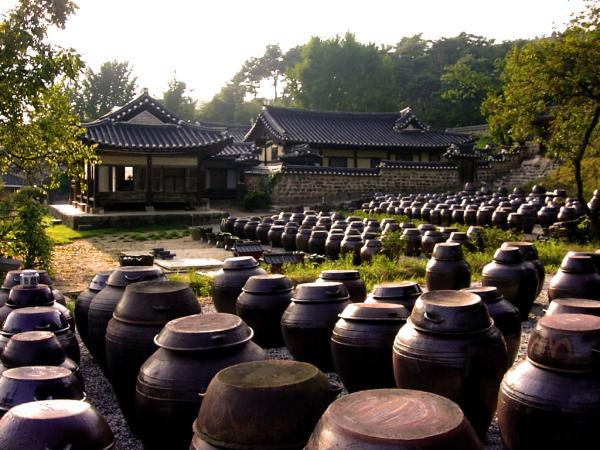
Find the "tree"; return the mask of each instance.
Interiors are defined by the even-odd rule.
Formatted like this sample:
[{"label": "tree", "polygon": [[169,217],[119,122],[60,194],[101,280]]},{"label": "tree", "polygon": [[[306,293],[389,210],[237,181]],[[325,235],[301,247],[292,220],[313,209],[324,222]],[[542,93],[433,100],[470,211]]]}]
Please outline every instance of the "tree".
[{"label": "tree", "polygon": [[68,16],[73,13],[76,7],[70,0],[22,0],[15,8],[9,11],[0,25],[0,116],[0,172],[10,169],[24,172],[30,182],[52,186],[56,185],[58,176],[65,172],[77,177],[82,177],[82,161],[95,159],[92,147],[84,145],[80,139],[82,131],[77,125],[78,120],[71,110],[69,84],[75,80],[82,65],[80,58],[71,50],[66,50],[47,42],[47,29],[53,26],[64,28]]},{"label": "tree", "polygon": [[186,120],[193,120],[194,118],[196,101],[186,94],[187,86],[185,82],[177,80],[174,73],[172,80],[169,82],[168,89],[163,94],[163,102],[166,108],[178,116]]},{"label": "tree", "polygon": [[[508,57],[502,76],[504,85],[501,92],[488,98],[484,105],[491,129],[500,138],[515,140],[523,139],[528,135],[533,135],[548,147],[550,154],[570,164],[574,173],[578,198],[591,222],[592,236],[600,240],[600,213],[597,207],[593,212],[587,207],[584,195],[581,162],[586,155],[598,155],[600,108],[600,9],[597,3],[588,3],[586,11],[572,20],[564,33],[531,42],[520,48],[515,48]],[[545,126],[540,127],[540,118],[547,118]]]},{"label": "tree", "polygon": [[132,77],[132,70],[128,62],[120,62],[115,60],[106,62],[102,64],[98,72],[88,69],[82,82],[75,103],[77,111],[83,121],[88,122],[94,120],[110,111],[115,106],[122,106],[132,99],[135,95],[137,89],[136,84],[136,77]]}]

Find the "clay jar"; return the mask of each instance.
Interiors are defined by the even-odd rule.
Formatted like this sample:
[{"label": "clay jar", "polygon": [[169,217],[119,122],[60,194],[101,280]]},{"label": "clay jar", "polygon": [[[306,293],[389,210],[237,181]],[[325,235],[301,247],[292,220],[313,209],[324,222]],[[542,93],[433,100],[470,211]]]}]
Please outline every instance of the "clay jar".
[{"label": "clay jar", "polygon": [[410,313],[418,297],[422,294],[422,290],[418,283],[411,281],[402,281],[400,282],[388,282],[375,285],[372,292],[368,296],[364,303],[390,303],[404,306]]},{"label": "clay jar", "polygon": [[424,293],[416,303],[406,325],[401,328],[395,340],[393,356],[394,371],[397,387],[427,391],[441,395],[456,402],[462,409],[478,435],[483,438],[491,422],[496,406],[499,384],[508,366],[506,345],[501,333],[493,324],[486,307],[477,295],[463,291],[435,291]]},{"label": "clay jar", "polygon": [[352,254],[352,261],[354,265],[360,265],[361,261],[360,256],[360,252],[363,242],[361,236],[356,235],[347,233],[341,243],[340,248],[341,255]]},{"label": "clay jar", "polygon": [[238,317],[230,314],[216,313],[189,316],[169,321],[154,341],[159,348],[144,364],[140,369],[136,387],[136,417],[138,421],[138,431],[146,449],[188,450],[192,436],[192,425],[202,402],[202,398],[199,394],[205,392],[214,375],[222,369],[239,363],[266,359],[266,354],[259,346],[251,342],[253,331]]},{"label": "clay jar", "polygon": [[78,342],[76,337],[69,327],[66,319],[62,313],[56,309],[51,307],[31,307],[17,309],[10,313],[3,325],[0,334],[0,353],[3,351],[10,338],[16,334],[31,331],[49,331],[54,333],[67,356],[79,364],[80,360],[80,351]]},{"label": "clay jar", "polygon": [[132,423],[132,417],[134,405],[136,379],[140,368],[146,360],[157,348],[154,342],[154,338],[167,322],[176,318],[199,313],[201,312],[200,304],[188,284],[174,281],[147,281],[132,284],[126,287],[124,294],[107,326],[106,335],[106,350],[107,374],[125,417]]},{"label": "clay jar", "polygon": [[600,300],[600,274],[596,272],[593,259],[589,256],[585,256],[571,255],[567,254],[563,260],[559,269],[550,282],[548,290],[548,296],[550,301],[559,298],[571,297],[592,299],[593,300]]},{"label": "clay jar", "polygon": [[316,229],[312,231],[312,232],[308,241],[308,248],[310,253],[320,255],[325,255],[325,246],[328,235],[328,232],[325,230],[320,230]]},{"label": "clay jar", "polygon": [[330,338],[339,314],[350,304],[350,298],[344,284],[336,282],[322,282],[298,284],[292,296],[292,301],[282,316],[281,325],[285,345],[296,360],[307,362],[315,365],[324,371],[333,371],[333,363],[330,348]]},{"label": "clay jar", "polygon": [[350,392],[368,389],[395,387],[395,383],[391,356],[394,339],[401,326],[405,324],[409,313],[403,305],[384,303],[355,303],[346,307],[339,316],[340,318],[335,325],[331,339],[331,349],[335,370],[339,375],[346,389]]},{"label": "clay jar", "polygon": [[503,336],[507,345],[507,350],[509,366],[515,361],[519,350],[521,339],[521,325],[520,314],[518,308],[504,298],[500,292],[496,287],[489,286],[487,287],[477,287],[464,289],[465,291],[473,293],[479,296],[485,304],[491,317],[494,321],[494,325],[499,329]]},{"label": "clay jar", "polygon": [[340,391],[341,387],[330,383],[325,374],[310,364],[293,361],[272,360],[243,363],[221,370],[213,379],[208,387],[194,426],[195,434],[191,449],[205,448],[206,443],[221,448],[254,449],[299,449],[303,448],[319,418]]},{"label": "clay jar", "polygon": [[545,315],[548,316],[559,314],[585,314],[597,316],[600,316],[600,302],[595,300],[574,298],[561,298],[551,301]]},{"label": "clay jar", "polygon": [[35,401],[58,399],[85,400],[85,395],[81,386],[70,370],[54,366],[30,366],[9,369],[4,371],[0,378],[0,417],[4,416],[9,409],[20,404]]},{"label": "clay jar", "polygon": [[[4,305],[12,288],[20,284],[20,276],[23,270],[12,270],[7,272],[0,290],[0,306]],[[39,278],[38,281],[40,284],[44,284],[50,287],[55,301],[64,306],[66,306],[66,301],[64,295],[58,290],[52,288],[52,280],[46,270],[32,269],[23,269],[26,270],[33,270],[37,273]]]},{"label": "clay jar", "polygon": [[526,262],[530,264],[536,269],[538,276],[538,285],[536,291],[536,298],[541,291],[543,287],[545,279],[545,268],[539,259],[537,250],[535,246],[532,242],[526,242],[513,241],[509,242],[504,242],[501,246],[501,248],[514,247],[518,248]]},{"label": "clay jar", "polygon": [[417,228],[409,228],[404,230],[400,238],[403,243],[403,251],[404,255],[409,256],[419,256],[421,249],[421,234]]},{"label": "clay jar", "polygon": [[597,427],[600,420],[600,359],[597,352],[600,347],[600,317],[580,314],[560,314],[540,318],[529,342],[526,359],[511,368],[502,381],[498,403],[498,421],[504,448],[509,450],[530,449],[591,449],[597,447]]},{"label": "clay jar", "polygon": [[88,316],[88,336],[89,344],[88,349],[100,367],[106,371],[105,342],[105,338],[106,328],[111,318],[116,307],[123,295],[127,285],[137,282],[155,280],[164,280],[165,278],[161,269],[153,266],[123,266],[114,270],[107,280],[107,284],[92,300],[89,307]]},{"label": "clay jar", "polygon": [[354,303],[364,302],[367,296],[367,292],[365,283],[360,277],[360,271],[351,269],[349,270],[326,270],[321,272],[319,277],[315,282],[341,282],[346,288],[350,297],[350,301]]},{"label": "clay jar", "polygon": [[277,274],[259,275],[249,277],[236,301],[236,314],[254,330],[253,341],[264,348],[279,347],[283,346],[283,339],[280,324],[283,313],[291,301],[293,286],[290,280],[283,275]]},{"label": "clay jar", "polygon": [[249,218],[239,218],[234,222],[232,234],[237,237],[241,239],[247,238],[246,237],[244,231],[244,229],[245,225],[249,222]]},{"label": "clay jar", "polygon": [[253,240],[257,240],[257,235],[256,230],[260,222],[257,220],[253,220],[251,219],[245,224],[243,229],[243,233],[246,239]]},{"label": "clay jar", "polygon": [[94,296],[104,288],[112,270],[97,273],[93,278],[87,289],[82,292],[77,298],[74,310],[74,317],[77,329],[82,340],[86,347],[89,347],[88,334],[88,316],[89,306]]},{"label": "clay jar", "polygon": [[344,233],[334,233],[335,230],[332,230],[329,234],[326,241],[325,246],[325,253],[328,258],[332,260],[338,260],[341,250],[341,244],[344,237]]},{"label": "clay jar", "polygon": [[440,231],[434,230],[426,231],[424,235],[421,239],[421,248],[423,252],[426,256],[431,257],[435,244],[443,242],[446,240]]},{"label": "clay jar", "polygon": [[402,389],[377,389],[357,392],[341,397],[331,404],[319,421],[313,432],[305,450],[355,449],[371,450],[484,450],[474,431],[458,405],[446,398],[427,392]]},{"label": "clay jar", "polygon": [[258,275],[263,275],[268,273],[260,267],[258,262],[252,256],[244,256],[238,257],[227,258],[224,263],[222,269],[218,271],[212,282],[212,299],[217,311],[226,313],[235,314],[236,303],[237,297],[241,294],[243,286],[251,276]]},{"label": "clay jar", "polygon": [[464,259],[461,244],[455,243],[440,243],[435,245],[432,256],[426,266],[426,283],[428,290],[456,290],[469,287],[471,280],[471,272],[470,267]]},{"label": "clay jar", "polygon": [[361,262],[367,263],[372,261],[374,256],[382,252],[382,242],[377,239],[367,239],[364,244],[360,251],[360,256]]},{"label": "clay jar", "polygon": [[264,221],[257,225],[256,230],[256,238],[264,245],[268,245],[269,243],[268,233],[272,225],[270,222],[266,222]]},{"label": "clay jar", "polygon": [[295,226],[289,226],[288,224],[285,228],[281,236],[281,244],[285,251],[296,251],[296,235],[299,229]]},{"label": "clay jar", "polygon": [[538,284],[538,275],[536,269],[525,262],[521,253],[517,247],[506,247],[496,250],[493,261],[485,266],[482,271],[482,286],[495,286],[509,302],[513,303],[520,311],[521,320],[526,320],[536,297],[536,293]]},{"label": "clay jar", "polygon": [[284,225],[272,225],[268,233],[268,240],[269,244],[273,247],[282,247],[281,237],[285,229]]}]

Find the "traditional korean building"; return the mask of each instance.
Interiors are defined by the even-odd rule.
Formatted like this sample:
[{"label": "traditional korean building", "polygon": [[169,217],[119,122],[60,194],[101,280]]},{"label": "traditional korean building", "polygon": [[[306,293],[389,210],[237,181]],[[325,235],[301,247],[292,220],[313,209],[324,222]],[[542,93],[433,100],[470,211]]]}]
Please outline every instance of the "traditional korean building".
[{"label": "traditional korean building", "polygon": [[220,126],[186,122],[171,112],[144,90],[142,94],[127,104],[90,123],[82,125],[85,129],[84,142],[97,145],[97,152],[100,158],[100,164],[86,166],[86,190],[74,185],[71,195],[72,200],[94,211],[100,208],[123,209],[146,207],[190,207],[203,204],[206,198],[231,198],[237,195],[244,170],[258,163],[258,149],[252,142],[241,142],[246,130],[236,126]]},{"label": "traditional korean building", "polygon": [[380,113],[326,112],[265,106],[245,139],[260,146],[260,162],[265,165],[280,163],[291,164],[305,164],[352,168],[373,168],[378,166],[382,160],[390,160],[424,162],[443,160],[443,155],[451,144],[460,145],[474,141],[471,135],[432,129],[418,119],[409,107],[399,112]]}]

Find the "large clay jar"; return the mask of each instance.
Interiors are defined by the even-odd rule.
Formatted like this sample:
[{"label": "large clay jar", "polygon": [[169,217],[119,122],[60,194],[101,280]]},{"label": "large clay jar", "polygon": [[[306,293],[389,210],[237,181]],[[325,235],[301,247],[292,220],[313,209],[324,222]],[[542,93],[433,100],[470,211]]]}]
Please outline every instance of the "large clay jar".
[{"label": "large clay jar", "polygon": [[430,231],[426,231],[424,235],[421,239],[421,248],[423,252],[427,257],[431,257],[435,244],[445,242],[445,238],[441,232],[436,230],[432,230]]},{"label": "large clay jar", "polygon": [[551,301],[545,315],[548,316],[559,314],[585,314],[597,316],[600,316],[600,302],[595,300],[575,298],[559,298]]},{"label": "large clay jar", "polygon": [[107,284],[92,300],[89,307],[88,316],[88,337],[89,343],[88,348],[91,354],[102,369],[106,371],[105,342],[105,338],[106,328],[110,320],[117,305],[121,299],[127,286],[135,282],[155,280],[164,280],[165,276],[160,268],[152,266],[123,266],[114,270],[107,280]]},{"label": "large clay jar", "polygon": [[315,282],[341,282],[346,288],[350,297],[350,301],[354,303],[364,302],[367,296],[367,291],[365,283],[361,278],[359,270],[347,269],[342,269],[340,270],[326,270],[321,272],[319,277]]},{"label": "large clay jar", "polygon": [[266,222],[264,221],[257,225],[256,230],[256,238],[264,245],[268,245],[269,243],[268,233],[272,225],[270,222]]},{"label": "large clay jar", "polygon": [[368,296],[364,303],[390,303],[404,306],[410,313],[416,301],[422,293],[422,290],[418,283],[411,281],[402,281],[400,282],[388,282],[375,285],[372,291]]},{"label": "large clay jar", "polygon": [[72,360],[66,357],[64,350],[53,333],[48,331],[30,331],[17,334],[12,337],[7,344],[1,356],[0,373],[7,369],[11,368],[29,366],[55,366],[64,368],[69,370],[79,382],[82,388],[84,387],[84,381],[78,365]]},{"label": "large clay jar", "polygon": [[367,450],[484,450],[473,429],[458,405],[444,397],[427,392],[401,389],[377,389],[357,392],[341,397],[331,404],[319,421],[313,432],[305,450],[358,449]]},{"label": "large clay jar", "polygon": [[243,233],[246,239],[251,240],[257,240],[257,235],[256,231],[258,226],[261,223],[257,220],[253,220],[251,219],[245,224],[243,229]]},{"label": "large clay jar", "polygon": [[421,251],[421,234],[417,228],[409,228],[404,230],[400,238],[403,243],[403,247],[402,245],[404,255],[409,256],[418,256]]},{"label": "large clay jar", "polygon": [[325,255],[325,246],[328,235],[328,232],[325,230],[320,230],[315,229],[312,232],[308,241],[308,247],[310,254]]},{"label": "large clay jar", "polygon": [[[0,288],[0,306],[4,305],[12,288],[20,284],[20,276],[23,270],[12,270],[7,272],[2,285]],[[38,281],[40,284],[44,284],[50,287],[55,301],[64,306],[66,306],[66,301],[64,295],[58,290],[52,287],[53,282],[46,270],[34,269],[23,269],[28,271],[34,270],[38,275]]]},{"label": "large clay jar", "polygon": [[292,301],[282,316],[281,325],[285,345],[296,360],[307,362],[315,365],[324,371],[333,371],[333,363],[330,348],[330,338],[339,314],[350,304],[350,298],[344,284],[336,282],[323,282],[299,284],[294,291]]},{"label": "large clay jar", "polygon": [[489,286],[487,287],[475,287],[464,290],[478,295],[485,304],[491,317],[494,321],[494,325],[499,329],[503,336],[507,345],[507,350],[509,366],[515,361],[520,347],[521,337],[521,323],[519,310],[516,306],[506,300],[496,287]]},{"label": "large clay jar", "polygon": [[536,297],[538,282],[538,274],[536,270],[532,265],[525,263],[524,259],[518,248],[514,247],[507,247],[496,250],[493,261],[485,266],[482,271],[482,286],[496,286],[506,300],[512,303],[519,309],[522,320],[526,320]]},{"label": "large clay jar", "polygon": [[268,238],[269,244],[273,247],[282,247],[282,242],[281,238],[285,228],[283,225],[272,225],[268,233]]},{"label": "large clay jar", "polygon": [[67,356],[78,364],[80,361],[80,350],[77,338],[69,326],[67,320],[61,312],[54,308],[50,307],[30,307],[17,309],[10,313],[3,325],[0,331],[0,353],[2,353],[10,338],[16,334],[31,331],[49,331],[54,333]]},{"label": "large clay jar", "polygon": [[227,258],[224,262],[222,269],[218,271],[212,281],[212,300],[217,311],[226,313],[235,314],[237,297],[241,294],[243,286],[251,276],[258,275],[263,275],[267,273],[252,256],[237,257]]},{"label": "large clay jar", "polygon": [[174,281],[146,281],[128,285],[107,327],[106,334],[106,350],[107,374],[125,417],[133,424],[132,417],[134,406],[136,380],[140,367],[157,348],[154,339],[166,323],[176,318],[201,313],[200,303],[188,284]]},{"label": "large clay jar", "polygon": [[595,269],[594,262],[590,256],[567,255],[563,260],[560,268],[551,280],[548,290],[548,297],[550,301],[559,298],[571,297],[592,299],[593,300],[600,300],[600,275]]},{"label": "large clay jar", "polygon": [[221,231],[227,233],[233,234],[234,232],[234,225],[238,218],[236,217],[231,217],[231,216],[227,218],[222,220],[221,225]]},{"label": "large clay jar", "polygon": [[347,390],[351,392],[368,389],[395,387],[392,360],[392,350],[395,337],[401,326],[405,324],[409,313],[403,305],[384,303],[353,303],[345,308],[335,326],[331,338],[331,350],[335,369]]},{"label": "large clay jar", "polygon": [[504,242],[501,246],[501,248],[512,247],[517,247],[523,256],[524,260],[533,266],[536,270],[538,274],[538,286],[536,290],[536,298],[542,290],[545,279],[545,270],[544,266],[539,259],[538,253],[534,243],[530,242],[510,241],[512,242]]},{"label": "large clay jar", "polygon": [[29,402],[56,399],[85,400],[85,395],[81,386],[70,370],[54,366],[30,366],[9,369],[4,371],[0,377],[0,417],[4,416],[9,409],[20,404]]},{"label": "large clay jar", "polygon": [[245,225],[249,222],[249,218],[238,218],[234,223],[233,230],[232,234],[237,237],[241,239],[247,238],[246,237],[244,231],[244,229]]},{"label": "large clay jar", "polygon": [[480,437],[484,437],[493,417],[496,406],[499,385],[508,367],[506,344],[499,330],[495,327],[483,302],[477,295],[463,291],[434,291],[424,293],[416,303],[406,325],[401,328],[395,340],[393,357],[396,385],[400,388],[416,389],[436,393],[458,403]]},{"label": "large clay jar", "polygon": [[498,421],[504,448],[509,450],[544,449],[578,450],[583,449],[594,449],[598,446],[597,429],[600,418],[600,359],[597,352],[600,347],[600,317],[580,314],[560,314],[540,318],[528,344],[527,359],[512,367],[502,382],[498,403]]},{"label": "large clay jar", "polygon": [[201,407],[194,425],[195,434],[190,449],[203,449],[208,444],[217,448],[259,449],[303,449],[314,427],[322,414],[342,388],[332,384],[322,372],[310,364],[293,361],[272,360],[243,363],[222,370],[213,378],[204,396]]},{"label": "large clay jar", "polygon": [[87,289],[81,292],[76,301],[74,311],[74,318],[78,332],[82,340],[86,347],[89,347],[88,334],[88,318],[89,306],[92,300],[98,292],[100,292],[106,285],[108,278],[112,272],[111,270],[98,273],[94,276]]},{"label": "large clay jar", "polygon": [[340,248],[341,255],[352,254],[352,260],[354,265],[360,265],[361,261],[360,257],[360,253],[363,243],[361,236],[354,235],[350,234],[346,234],[344,238],[341,243]]},{"label": "large clay jar", "polygon": [[253,341],[264,348],[281,347],[283,343],[280,324],[283,313],[290,303],[293,287],[292,282],[282,274],[272,274],[268,275],[257,275],[249,278],[242,289],[242,293],[237,297],[236,312],[239,317],[253,329],[254,333]]},{"label": "large clay jar", "polygon": [[299,229],[295,226],[289,226],[288,224],[285,228],[281,236],[281,243],[283,248],[287,251],[296,251],[296,235]]},{"label": "large clay jar", "polygon": [[200,394],[204,393],[215,374],[222,369],[239,363],[266,359],[266,354],[260,347],[252,342],[252,330],[237,316],[222,313],[194,315],[180,318],[167,323],[155,340],[159,348],[144,364],[140,369],[136,387],[136,417],[138,421],[138,429],[145,449],[188,450],[192,437],[192,425],[202,402]]},{"label": "large clay jar", "polygon": [[19,405],[9,410],[5,416],[0,420],[0,447],[4,450],[37,450],[58,449],[81,450],[117,450],[115,438],[105,419],[88,403],[80,400],[62,399],[29,402]]},{"label": "large clay jar", "polygon": [[325,246],[325,253],[328,258],[332,260],[338,260],[341,250],[341,244],[344,238],[344,233],[334,233],[333,230],[329,234],[326,241]]},{"label": "large clay jar", "polygon": [[471,272],[470,267],[464,259],[461,244],[455,243],[440,243],[435,245],[432,256],[426,266],[426,284],[428,290],[456,290],[469,287],[471,280]]},{"label": "large clay jar", "polygon": [[306,253],[310,253],[309,244],[308,244],[310,237],[312,233],[312,228],[304,228],[300,227],[296,236],[296,246],[297,250]]},{"label": "large clay jar", "polygon": [[377,239],[367,239],[364,244],[360,251],[360,256],[361,262],[366,263],[371,262],[376,255],[382,252],[382,242]]}]

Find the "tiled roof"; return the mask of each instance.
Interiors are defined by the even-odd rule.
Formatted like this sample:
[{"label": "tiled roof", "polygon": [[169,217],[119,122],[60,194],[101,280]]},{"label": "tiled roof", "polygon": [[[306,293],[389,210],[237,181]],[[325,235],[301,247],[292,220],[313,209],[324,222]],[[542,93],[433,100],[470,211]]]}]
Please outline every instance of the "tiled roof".
[{"label": "tiled roof", "polygon": [[263,252],[263,259],[266,264],[273,265],[280,265],[286,263],[290,263],[294,264],[299,262],[298,260],[298,256],[292,252],[283,252],[279,253],[273,252]]},{"label": "tiled roof", "polygon": [[306,165],[290,165],[284,164],[281,168],[281,173],[296,174],[306,174],[329,175],[340,175],[363,176],[380,176],[380,171],[376,168],[355,168],[333,167],[310,166]]},{"label": "tiled roof", "polygon": [[270,138],[294,145],[304,143],[316,146],[326,146],[352,148],[445,148],[452,144],[458,144],[472,141],[472,137],[468,135],[429,129],[415,117],[414,113],[408,108],[400,112],[378,113],[324,112],[266,106],[259,115],[255,123],[246,136],[247,141],[259,141],[264,130]]},{"label": "tiled roof", "polygon": [[27,181],[23,177],[10,173],[6,174],[0,174],[0,184],[4,185],[4,187],[14,188],[18,188],[27,185]]},{"label": "tiled roof", "polygon": [[196,123],[203,126],[208,127],[221,128],[225,128],[233,138],[233,142],[236,143],[244,142],[245,135],[247,134],[251,127],[250,125],[238,124],[230,124],[217,122],[197,121]]},{"label": "tiled roof", "polygon": [[82,125],[86,130],[84,141],[100,145],[100,149],[120,150],[147,153],[179,153],[203,149],[207,151],[207,156],[214,154],[232,142],[233,138],[226,129],[193,124],[184,121],[170,112],[157,100],[151,98],[145,90],[141,95],[124,106],[107,114],[96,121]]},{"label": "tiled roof", "polygon": [[418,162],[408,161],[386,160],[382,160],[379,165],[380,168],[395,168],[418,169],[435,170],[456,168],[456,162],[439,162],[435,161],[431,162]]},{"label": "tiled roof", "polygon": [[312,148],[307,144],[300,144],[292,147],[288,150],[284,151],[284,154],[279,157],[283,161],[297,161],[297,164],[308,163],[318,163],[322,162],[322,157],[316,149]]}]

